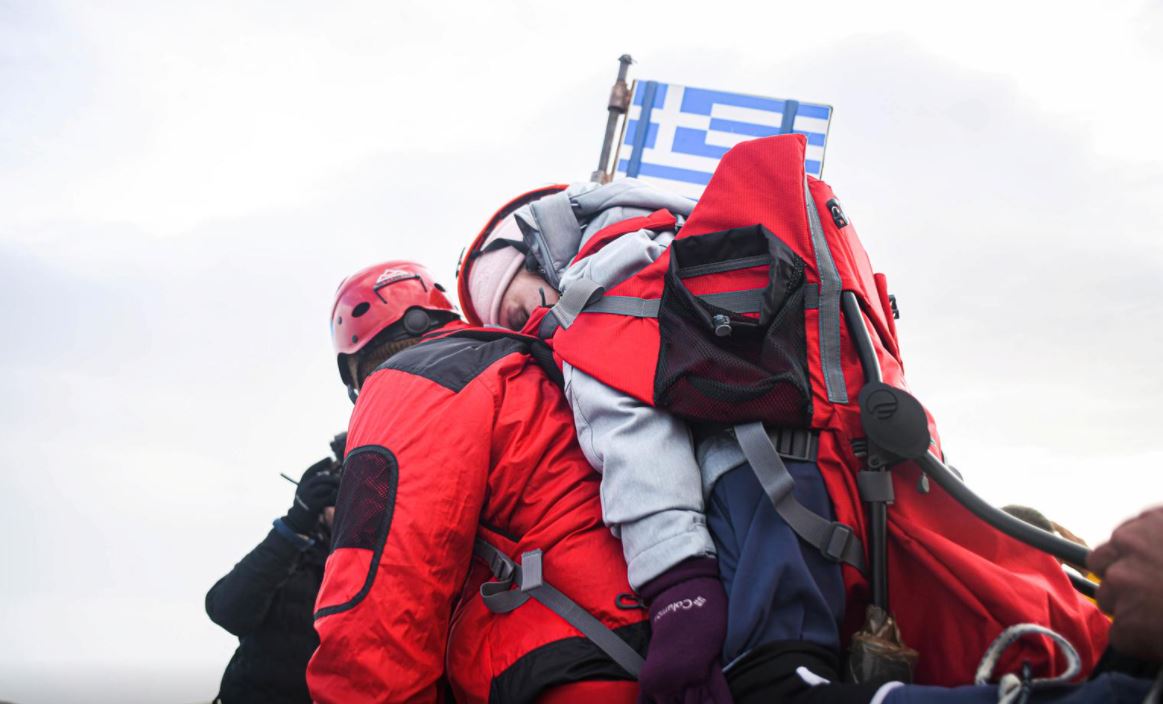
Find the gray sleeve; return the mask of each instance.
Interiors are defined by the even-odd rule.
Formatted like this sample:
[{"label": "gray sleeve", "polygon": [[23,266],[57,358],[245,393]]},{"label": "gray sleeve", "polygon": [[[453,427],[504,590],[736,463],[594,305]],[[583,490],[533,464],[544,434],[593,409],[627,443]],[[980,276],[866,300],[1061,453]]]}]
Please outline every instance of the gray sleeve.
[{"label": "gray sleeve", "polygon": [[602,474],[601,497],[604,520],[622,540],[631,584],[636,589],[687,558],[715,555],[715,549],[706,526],[700,473],[688,428],[681,420],[619,392],[567,364],[564,368],[566,396],[573,410],[579,443],[589,462]]}]

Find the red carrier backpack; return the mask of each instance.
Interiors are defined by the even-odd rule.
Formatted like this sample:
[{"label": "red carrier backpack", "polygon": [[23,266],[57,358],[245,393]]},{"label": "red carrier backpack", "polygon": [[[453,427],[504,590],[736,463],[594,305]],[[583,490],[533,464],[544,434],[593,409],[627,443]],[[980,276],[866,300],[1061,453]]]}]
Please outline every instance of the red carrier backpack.
[{"label": "red carrier backpack", "polygon": [[[918,651],[915,682],[952,686],[972,682],[976,665],[993,640],[1007,627],[1030,622],[1054,629],[1074,644],[1088,673],[1105,647],[1109,622],[1091,603],[1080,597],[1055,558],[976,518],[962,502],[976,500],[943,465],[933,418],[907,393],[894,319],[894,303],[829,185],[804,173],[804,137],[788,135],[743,142],[724,157],[700,201],[668,250],[657,261],[607,291],[584,282],[572,283],[540,328],[562,360],[628,395],[692,421],[732,424],[752,465],[765,450],[747,445],[778,427],[788,439],[807,433],[835,510],[835,524],[778,502],[791,491],[778,477],[759,478],[781,514],[803,538],[842,563],[847,590],[845,638],[860,626],[868,602],[882,602],[895,617],[905,643]],[[1009,650],[1001,672],[1028,664],[1036,677],[1063,672],[1067,661],[1049,638],[1025,638]],[[577,257],[590,256],[621,234],[645,226],[641,219],[611,226],[588,241]],[[663,226],[673,225],[674,219],[662,210],[649,217]],[[1013,520],[1007,532],[1030,536],[1030,529]],[[873,576],[873,564],[887,564],[887,570]],[[887,557],[867,553],[870,542]]]}]

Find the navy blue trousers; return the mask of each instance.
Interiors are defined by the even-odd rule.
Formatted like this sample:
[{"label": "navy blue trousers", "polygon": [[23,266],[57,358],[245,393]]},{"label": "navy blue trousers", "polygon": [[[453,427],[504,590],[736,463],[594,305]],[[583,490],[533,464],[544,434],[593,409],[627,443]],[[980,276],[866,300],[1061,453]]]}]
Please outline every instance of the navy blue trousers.
[{"label": "navy blue trousers", "polygon": [[[722,660],[728,664],[761,644],[783,641],[805,641],[836,652],[840,650],[839,626],[844,614],[844,585],[839,564],[826,559],[817,549],[803,542],[777,514],[749,465],[745,464],[726,473],[715,484],[706,509],[708,526],[718,552],[721,575],[728,598],[728,627]],[[785,462],[795,481],[794,495],[805,507],[832,520],[834,511],[815,463]]]}]

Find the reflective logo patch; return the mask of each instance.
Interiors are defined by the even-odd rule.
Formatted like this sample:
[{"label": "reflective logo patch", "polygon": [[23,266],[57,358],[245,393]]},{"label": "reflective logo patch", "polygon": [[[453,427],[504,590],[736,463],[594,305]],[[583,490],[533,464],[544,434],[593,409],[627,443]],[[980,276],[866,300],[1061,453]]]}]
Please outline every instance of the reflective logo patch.
[{"label": "reflective logo patch", "polygon": [[373,287],[376,290],[396,282],[411,279],[420,279],[419,275],[414,273],[398,269],[392,269],[390,268],[383,271],[377,279]]}]

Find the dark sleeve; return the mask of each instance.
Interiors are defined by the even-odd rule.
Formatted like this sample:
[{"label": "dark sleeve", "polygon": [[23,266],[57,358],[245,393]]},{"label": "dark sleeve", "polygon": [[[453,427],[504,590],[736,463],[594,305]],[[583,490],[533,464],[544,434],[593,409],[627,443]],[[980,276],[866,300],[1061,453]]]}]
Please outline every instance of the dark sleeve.
[{"label": "dark sleeve", "polygon": [[[835,652],[804,641],[784,641],[764,644],[753,650],[732,665],[727,676],[735,704],[765,704],[769,702],[785,702],[789,704],[866,704],[872,700],[881,685],[875,684],[849,684],[840,682],[839,659]],[[810,685],[796,671],[802,666],[813,674],[828,680],[830,684]]]},{"label": "dark sleeve", "polygon": [[1141,679],[1151,679],[1157,677],[1163,669],[1160,664],[1125,655],[1108,646],[1091,675],[1091,679],[1107,672],[1120,672]]},{"label": "dark sleeve", "polygon": [[212,621],[231,633],[240,637],[249,634],[262,623],[275,595],[297,566],[300,548],[272,529],[264,539],[209,590],[206,596],[206,611]]}]

